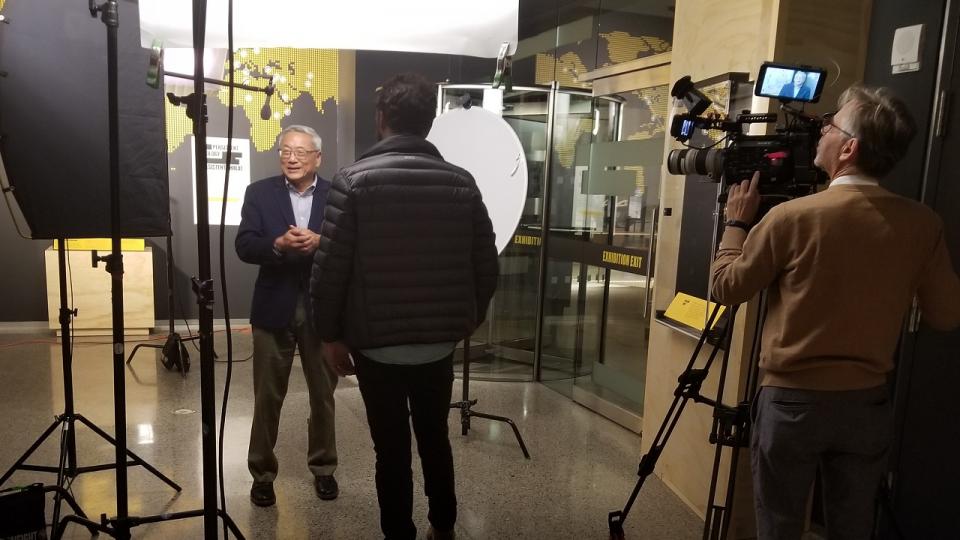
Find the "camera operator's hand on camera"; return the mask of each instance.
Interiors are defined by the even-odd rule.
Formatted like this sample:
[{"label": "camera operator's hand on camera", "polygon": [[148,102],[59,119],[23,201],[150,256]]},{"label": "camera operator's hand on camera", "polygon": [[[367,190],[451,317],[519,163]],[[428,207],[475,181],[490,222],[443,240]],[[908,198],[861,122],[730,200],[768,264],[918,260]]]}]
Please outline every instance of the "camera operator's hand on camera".
[{"label": "camera operator's hand on camera", "polygon": [[724,217],[728,220],[734,220],[741,221],[748,224],[753,224],[759,208],[760,196],[758,188],[760,177],[760,172],[755,172],[749,181],[745,180],[738,184],[731,185],[728,191]]}]

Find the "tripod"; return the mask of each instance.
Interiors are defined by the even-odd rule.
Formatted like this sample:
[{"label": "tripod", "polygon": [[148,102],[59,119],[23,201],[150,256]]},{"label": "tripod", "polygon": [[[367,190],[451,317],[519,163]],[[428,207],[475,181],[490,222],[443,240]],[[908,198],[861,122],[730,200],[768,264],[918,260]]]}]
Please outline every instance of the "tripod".
[{"label": "tripod", "polygon": [[[648,452],[641,458],[638,471],[639,478],[624,508],[607,515],[611,539],[620,540],[625,539],[623,524],[647,477],[653,472],[657,462],[686,405],[689,400],[714,406],[713,421],[709,441],[716,446],[703,533],[703,540],[725,539],[730,525],[736,476],[735,472],[739,457],[739,449],[749,444],[749,401],[741,401],[735,406],[724,405],[722,401],[729,358],[729,352],[735,317],[739,306],[732,306],[720,337],[712,341],[713,349],[703,368],[697,369],[693,367],[703,346],[711,336],[711,329],[719,313],[720,306],[716,304],[685,369],[678,378],[678,385],[674,392],[674,398]],[[724,347],[716,399],[710,399],[699,393],[720,348]],[[718,479],[723,447],[731,447],[731,460],[726,489],[725,506],[716,502]],[[755,392],[756,364],[753,357],[759,352],[758,343],[763,316],[758,318],[751,358],[751,370],[747,381],[745,395],[748,399]],[[764,305],[765,293],[761,293],[760,305]]]},{"label": "tripod", "polygon": [[457,402],[451,403],[450,408],[455,409],[460,408],[461,426],[461,432],[463,436],[467,435],[470,428],[470,417],[477,417],[507,423],[512,429],[515,436],[526,459],[531,459],[523,439],[514,421],[508,418],[471,410],[471,407],[477,404],[477,399],[470,400],[469,395],[470,343],[470,335],[464,341],[463,355],[462,400]]},{"label": "tripod", "polygon": [[136,344],[126,361],[127,366],[131,363],[138,350],[143,347],[161,349],[161,361],[165,368],[172,370],[176,368],[184,378],[190,367],[189,354],[183,342],[198,340],[200,336],[190,336],[184,339],[175,331],[174,320],[174,269],[172,243],[172,235],[167,235],[166,242],[168,301],[168,317],[169,329],[167,337],[163,345],[144,343]]},{"label": "tripod", "polygon": [[[72,373],[72,352],[70,326],[72,317],[76,315],[76,311],[68,308],[66,287],[67,288],[64,238],[58,240],[58,269],[60,304],[59,319],[61,330],[61,347],[63,363],[64,397],[64,410],[17,461],[0,479],[0,486],[17,470],[48,472],[57,473],[57,484],[46,491],[55,491],[54,502],[53,524],[58,522],[62,500],[66,500],[78,516],[86,520],[86,516],[64,487],[65,483],[83,473],[115,469],[120,470],[130,466],[140,465],[178,492],[182,488],[134,453],[82,415],[75,412],[74,407]],[[115,463],[86,466],[78,466],[75,433],[75,422],[81,423],[115,447],[122,458]],[[61,429],[59,466],[44,466],[25,464],[27,460],[59,426]],[[94,534],[99,528],[90,524],[87,528]]]}]

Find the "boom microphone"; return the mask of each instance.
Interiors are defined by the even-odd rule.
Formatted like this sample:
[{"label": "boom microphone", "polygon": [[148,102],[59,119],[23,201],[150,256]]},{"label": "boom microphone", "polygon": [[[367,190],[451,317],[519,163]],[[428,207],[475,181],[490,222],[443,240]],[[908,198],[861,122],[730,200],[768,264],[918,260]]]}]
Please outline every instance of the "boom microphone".
[{"label": "boom microphone", "polygon": [[272,78],[270,82],[264,90],[266,97],[263,107],[261,109],[260,115],[261,119],[265,120],[269,120],[271,118],[272,114],[270,105],[270,101],[276,89],[273,83]]}]

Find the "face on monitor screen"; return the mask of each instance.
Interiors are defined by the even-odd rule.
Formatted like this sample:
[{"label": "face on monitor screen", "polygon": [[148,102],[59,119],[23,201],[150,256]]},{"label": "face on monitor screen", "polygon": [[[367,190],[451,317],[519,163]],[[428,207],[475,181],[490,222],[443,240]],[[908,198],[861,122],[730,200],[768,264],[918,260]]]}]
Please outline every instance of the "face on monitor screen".
[{"label": "face on monitor screen", "polygon": [[802,67],[769,63],[765,63],[761,66],[756,85],[755,95],[780,99],[786,101],[814,102],[819,100],[825,80],[826,71],[818,68]]}]

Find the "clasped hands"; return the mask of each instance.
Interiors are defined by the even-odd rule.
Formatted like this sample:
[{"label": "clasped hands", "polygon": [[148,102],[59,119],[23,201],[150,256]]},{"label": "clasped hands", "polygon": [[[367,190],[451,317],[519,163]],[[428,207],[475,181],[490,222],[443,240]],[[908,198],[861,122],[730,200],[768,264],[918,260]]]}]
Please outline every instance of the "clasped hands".
[{"label": "clasped hands", "polygon": [[314,253],[319,245],[320,235],[306,228],[302,228],[290,225],[288,231],[274,241],[274,246],[281,252],[291,252],[303,255],[310,255]]}]

